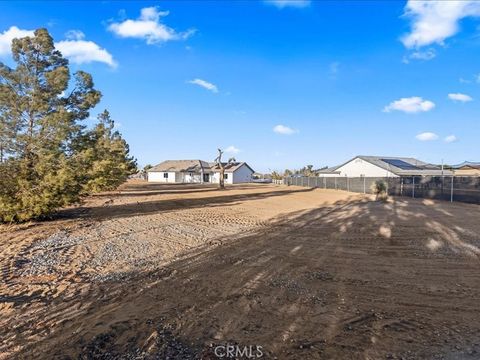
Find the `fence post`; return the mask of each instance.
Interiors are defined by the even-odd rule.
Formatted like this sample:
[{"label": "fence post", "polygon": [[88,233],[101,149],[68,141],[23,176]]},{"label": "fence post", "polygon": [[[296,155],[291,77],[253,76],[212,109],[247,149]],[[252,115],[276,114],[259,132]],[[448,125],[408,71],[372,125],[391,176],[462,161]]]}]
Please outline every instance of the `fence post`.
[{"label": "fence post", "polygon": [[412,184],[412,198],[415,198],[415,176],[413,176],[412,179],[413,179]]},{"label": "fence post", "polygon": [[454,182],[454,175],[452,175],[451,180],[451,187],[450,202],[453,202],[453,198]]},{"label": "fence post", "polygon": [[326,183],[326,177],[323,177],[324,187],[325,190],[327,188]]},{"label": "fence post", "polygon": [[400,192],[400,196],[403,196],[403,177],[401,177]]},{"label": "fence post", "polygon": [[337,190],[337,177],[334,177],[334,182],[335,190]]},{"label": "fence post", "polygon": [[364,175],[363,180],[363,185],[364,191],[363,191],[365,195],[366,193],[366,180]]},{"label": "fence post", "polygon": [[347,191],[349,192],[350,191],[349,188],[349,179],[347,175],[346,179],[347,185]]}]

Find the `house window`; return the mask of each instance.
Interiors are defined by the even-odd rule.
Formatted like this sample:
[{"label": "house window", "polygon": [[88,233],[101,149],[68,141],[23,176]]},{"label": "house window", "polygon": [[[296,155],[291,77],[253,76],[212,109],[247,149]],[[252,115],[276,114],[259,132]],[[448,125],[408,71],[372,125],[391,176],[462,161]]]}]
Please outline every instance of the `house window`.
[{"label": "house window", "polygon": [[168,179],[168,173],[164,173],[163,176],[165,179]]},{"label": "house window", "polygon": [[227,180],[228,179],[228,175],[226,172],[224,175],[224,179]]}]

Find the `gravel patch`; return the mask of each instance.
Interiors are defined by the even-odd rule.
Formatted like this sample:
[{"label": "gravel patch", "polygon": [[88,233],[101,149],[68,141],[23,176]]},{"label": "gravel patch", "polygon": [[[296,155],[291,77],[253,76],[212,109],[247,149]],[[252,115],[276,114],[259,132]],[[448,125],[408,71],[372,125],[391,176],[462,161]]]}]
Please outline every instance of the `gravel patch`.
[{"label": "gravel patch", "polygon": [[26,250],[24,254],[20,254],[21,258],[17,262],[19,274],[23,276],[30,276],[49,275],[58,273],[58,269],[60,266],[65,264],[66,259],[63,255],[68,248],[78,245],[85,241],[84,237],[71,235],[65,231],[60,231],[45,239],[35,242],[31,247]]}]

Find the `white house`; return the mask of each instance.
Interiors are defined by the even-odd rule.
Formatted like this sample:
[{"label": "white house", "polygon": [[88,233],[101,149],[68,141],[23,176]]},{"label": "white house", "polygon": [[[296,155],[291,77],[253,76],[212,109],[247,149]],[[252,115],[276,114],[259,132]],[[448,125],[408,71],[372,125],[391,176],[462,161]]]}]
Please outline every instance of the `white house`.
[{"label": "white house", "polygon": [[[217,164],[199,160],[167,160],[149,169],[147,173],[147,180],[151,182],[176,183],[219,183],[220,170]],[[227,184],[243,183],[252,181],[253,170],[246,162],[234,162],[232,163],[224,163],[225,168],[224,181]]]},{"label": "white house", "polygon": [[341,176],[354,177],[384,177],[415,176],[436,176],[447,175],[451,176],[452,172],[447,170],[443,170],[439,167],[435,165],[429,164],[413,158],[399,157],[373,156],[357,156],[352,159],[338,166],[317,171],[320,177],[337,177]]}]

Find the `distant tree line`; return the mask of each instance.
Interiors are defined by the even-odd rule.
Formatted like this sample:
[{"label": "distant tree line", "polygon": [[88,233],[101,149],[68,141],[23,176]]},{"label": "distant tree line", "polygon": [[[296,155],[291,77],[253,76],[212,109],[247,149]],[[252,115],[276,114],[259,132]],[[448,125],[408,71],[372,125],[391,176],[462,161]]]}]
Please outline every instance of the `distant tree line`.
[{"label": "distant tree line", "polygon": [[313,169],[313,165],[307,165],[297,170],[284,169],[283,173],[275,171],[274,170],[271,174],[272,179],[277,180],[283,179],[283,178],[295,175],[311,177],[314,176],[318,176],[318,170],[322,170],[327,168],[327,166],[315,170]]},{"label": "distant tree line", "polygon": [[94,192],[114,189],[136,170],[136,162],[129,154],[128,144],[114,127],[114,122],[106,110],[98,115],[98,121],[93,128],[88,128],[81,122],[90,117],[90,111],[100,102],[101,92],[95,89],[91,74],[81,71],[71,74],[68,62],[54,46],[54,41],[46,29],[37,29],[33,36],[12,40],[12,56],[16,66],[11,68],[0,62],[0,221],[6,222],[30,220],[47,216],[59,208],[79,201],[82,196]]}]

